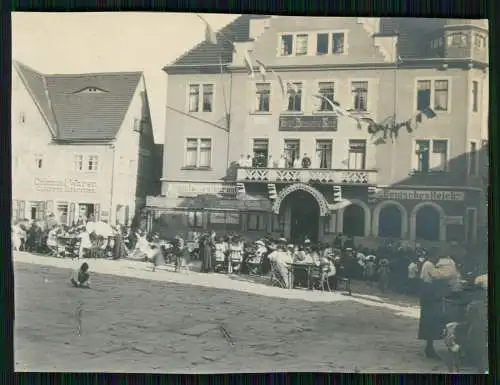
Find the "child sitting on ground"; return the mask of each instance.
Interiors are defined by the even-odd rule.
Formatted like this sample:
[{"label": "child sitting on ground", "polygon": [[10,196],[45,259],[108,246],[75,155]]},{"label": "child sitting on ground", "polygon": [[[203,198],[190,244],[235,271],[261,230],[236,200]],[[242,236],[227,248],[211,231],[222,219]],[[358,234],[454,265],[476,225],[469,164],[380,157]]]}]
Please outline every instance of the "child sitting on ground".
[{"label": "child sitting on ground", "polygon": [[84,288],[90,288],[90,276],[88,272],[89,268],[87,262],[83,263],[79,269],[75,269],[72,274],[70,280],[71,284],[75,287]]}]

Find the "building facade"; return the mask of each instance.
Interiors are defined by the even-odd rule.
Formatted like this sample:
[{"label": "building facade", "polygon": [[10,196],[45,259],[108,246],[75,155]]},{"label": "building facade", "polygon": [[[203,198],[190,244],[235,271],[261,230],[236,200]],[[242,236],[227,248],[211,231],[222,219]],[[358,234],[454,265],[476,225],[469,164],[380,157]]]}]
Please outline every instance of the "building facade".
[{"label": "building facade", "polygon": [[[250,237],[270,233],[283,234],[292,241],[308,236],[326,242],[339,233],[370,240],[388,238],[435,242],[476,241],[483,189],[479,187],[481,150],[487,141],[488,101],[488,26],[486,21],[432,19],[292,17],[243,15],[219,32],[217,44],[203,42],[165,68],[168,78],[165,147],[161,196],[147,198],[152,222],[165,224],[173,230],[179,226],[188,230],[213,229],[243,232]],[[312,161],[309,168],[294,167],[293,160],[307,157]],[[333,101],[358,119],[343,115],[325,99]],[[241,161],[249,155],[260,160],[249,164]],[[284,153],[287,161],[279,161]]]},{"label": "building facade", "polygon": [[137,210],[145,205],[146,196],[154,193],[155,174],[153,130],[150,123],[148,102],[143,73],[115,73],[60,75],[45,75],[19,62],[14,62],[12,82],[12,153],[13,219],[42,219],[53,212],[61,223],[71,224],[79,218],[91,216],[114,223],[129,224]]}]

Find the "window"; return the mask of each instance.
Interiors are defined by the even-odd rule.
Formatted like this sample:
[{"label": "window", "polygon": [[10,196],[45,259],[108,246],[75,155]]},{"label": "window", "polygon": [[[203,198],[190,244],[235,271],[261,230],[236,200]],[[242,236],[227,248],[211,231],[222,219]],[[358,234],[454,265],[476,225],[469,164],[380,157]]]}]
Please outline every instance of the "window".
[{"label": "window", "polygon": [[34,158],[35,168],[37,169],[41,169],[43,166],[43,156],[39,154],[36,154]]},{"label": "window", "polygon": [[368,81],[356,81],[351,84],[352,89],[353,105],[354,110],[359,111],[367,111],[368,84]]},{"label": "window", "polygon": [[478,173],[478,158],[477,143],[475,142],[470,142],[469,147],[470,145],[469,152],[469,159],[468,174],[471,176],[476,176]]},{"label": "window", "polygon": [[417,167],[416,171],[421,172],[428,172],[430,164],[429,158],[429,154],[430,140],[416,140],[416,145]]},{"label": "window", "polygon": [[448,46],[451,46],[459,48],[463,48],[467,47],[467,43],[468,37],[466,34],[462,33],[453,33],[449,35],[448,36]]},{"label": "window", "polygon": [[68,224],[68,215],[69,207],[68,203],[58,203],[56,207],[56,216],[60,224]]},{"label": "window", "polygon": [[200,98],[200,86],[198,85],[190,85],[189,88],[189,112],[198,112],[199,108]]},{"label": "window", "polygon": [[325,55],[329,53],[329,34],[327,33],[320,33],[318,34],[317,35],[317,43],[316,54],[319,55]]},{"label": "window", "polygon": [[211,139],[205,139],[189,138],[188,140],[187,138],[185,167],[190,168],[209,168],[211,165],[211,158],[212,146]]},{"label": "window", "polygon": [[196,211],[192,212],[188,212],[188,227],[193,228],[202,228],[203,226],[203,215],[201,211]]},{"label": "window", "polygon": [[[213,112],[213,100],[214,88],[213,84],[205,84],[201,85],[197,84],[189,85],[189,107],[188,105],[189,112],[199,112],[200,110],[203,112]],[[202,98],[200,98],[200,92],[202,92]]]},{"label": "window", "polygon": [[431,105],[431,81],[424,80],[426,81],[418,81],[417,84],[417,111],[421,111],[430,107]]},{"label": "window", "polygon": [[98,156],[89,156],[88,159],[88,171],[97,171],[98,167]]},{"label": "window", "polygon": [[417,83],[416,105],[417,111],[424,111],[429,108],[438,111],[449,111],[449,81],[439,79],[437,80],[418,80]]},{"label": "window", "polygon": [[343,54],[344,52],[344,33],[333,33],[332,36],[332,53],[335,54]]},{"label": "window", "polygon": [[336,215],[335,213],[331,213],[331,214],[327,216],[322,218],[323,220],[323,233],[326,234],[330,234],[335,233],[336,223]]},{"label": "window", "polygon": [[253,150],[255,163],[255,167],[266,167],[268,166],[267,161],[268,163],[269,151],[269,144],[267,139],[254,139],[253,146]]},{"label": "window", "polygon": [[417,172],[443,172],[447,170],[448,144],[448,140],[417,140],[416,142]]},{"label": "window", "polygon": [[284,143],[285,145],[285,151],[284,149],[286,159],[287,161],[287,167],[292,168],[293,164],[296,159],[300,158],[300,141],[295,139],[286,139]]},{"label": "window", "polygon": [[298,34],[300,35],[296,35],[296,50],[295,55],[300,56],[307,55],[308,51],[308,35],[306,34]]},{"label": "window", "polygon": [[249,213],[247,218],[248,222],[247,227],[249,231],[266,231],[267,227],[266,222],[267,217],[263,214],[251,213]]},{"label": "window", "polygon": [[[334,82],[320,82],[319,85],[319,94],[333,103],[334,101]],[[333,111],[333,109],[332,105],[322,98],[319,111]]]},{"label": "window", "polygon": [[481,49],[486,47],[486,39],[483,35],[479,34],[475,34],[474,37],[474,44],[476,48],[480,48]]},{"label": "window", "polygon": [[474,112],[478,112],[478,90],[479,86],[478,81],[473,81],[472,84],[472,111]]},{"label": "window", "polygon": [[433,140],[433,147],[431,159],[431,171],[446,171],[447,165],[447,148],[448,144],[447,140]]},{"label": "window", "polygon": [[257,83],[256,86],[256,92],[257,102],[256,111],[261,112],[269,112],[270,110],[270,99],[271,87],[270,83]]},{"label": "window", "polygon": [[365,169],[366,157],[366,140],[349,140],[348,166],[348,169],[355,169],[360,170]]},{"label": "window", "polygon": [[317,167],[323,169],[331,169],[332,163],[332,140],[316,140],[316,147]]},{"label": "window", "polygon": [[302,89],[302,83],[291,83],[293,84],[288,84],[288,91],[287,89],[288,97],[288,106],[287,110],[291,112],[299,112],[301,111]]},{"label": "window", "polygon": [[31,201],[30,203],[29,201],[30,209],[30,218],[28,219],[35,220],[43,220],[45,217],[45,211],[44,202],[42,201]]},{"label": "window", "polygon": [[434,101],[434,110],[439,111],[447,111],[448,107],[448,80],[435,80]]},{"label": "window", "polygon": [[285,34],[281,36],[280,43],[280,55],[283,56],[291,56],[293,52],[293,35],[291,34]]},{"label": "window", "polygon": [[210,84],[207,84],[203,85],[203,107],[202,111],[205,112],[212,112],[213,104],[213,98],[214,86]]},{"label": "window", "polygon": [[77,171],[83,171],[83,156],[81,155],[75,155],[74,158],[74,170]]}]

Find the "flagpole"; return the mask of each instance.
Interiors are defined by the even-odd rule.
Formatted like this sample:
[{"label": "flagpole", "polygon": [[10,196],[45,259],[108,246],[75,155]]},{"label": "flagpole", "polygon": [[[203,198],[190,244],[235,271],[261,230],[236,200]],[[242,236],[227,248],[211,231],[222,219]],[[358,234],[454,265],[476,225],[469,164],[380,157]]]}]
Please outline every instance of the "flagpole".
[{"label": "flagpole", "polygon": [[397,102],[398,84],[398,74],[399,58],[397,46],[397,42],[396,40],[395,49],[395,63],[394,76],[394,80],[393,99],[394,97],[393,106],[393,129],[391,135],[391,142],[392,140],[391,149],[391,181],[394,181],[395,173],[395,156],[396,144],[395,146],[396,132],[397,106],[398,106]]}]

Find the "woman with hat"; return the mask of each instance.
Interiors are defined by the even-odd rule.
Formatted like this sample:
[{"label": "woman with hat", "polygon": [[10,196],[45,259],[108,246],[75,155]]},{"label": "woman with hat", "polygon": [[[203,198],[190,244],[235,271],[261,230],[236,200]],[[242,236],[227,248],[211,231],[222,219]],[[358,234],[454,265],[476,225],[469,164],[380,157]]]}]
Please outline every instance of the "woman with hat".
[{"label": "woman with hat", "polygon": [[293,262],[291,254],[286,251],[286,239],[281,238],[276,246],[276,250],[272,251],[268,258],[271,264],[274,268],[274,272],[277,276],[276,278],[280,280],[284,287],[290,288],[292,284],[290,277],[289,270],[289,264]]},{"label": "woman with hat", "polygon": [[199,252],[201,257],[202,263],[201,272],[208,273],[213,271],[212,254],[212,249],[211,245],[210,238],[206,236],[203,236],[200,240],[200,248]]},{"label": "woman with hat", "polygon": [[228,269],[227,273],[231,274],[233,270],[239,271],[243,260],[243,249],[244,251],[243,243],[238,235],[234,235],[231,239],[229,243],[229,248]]}]

